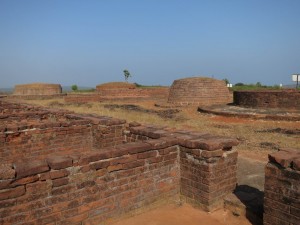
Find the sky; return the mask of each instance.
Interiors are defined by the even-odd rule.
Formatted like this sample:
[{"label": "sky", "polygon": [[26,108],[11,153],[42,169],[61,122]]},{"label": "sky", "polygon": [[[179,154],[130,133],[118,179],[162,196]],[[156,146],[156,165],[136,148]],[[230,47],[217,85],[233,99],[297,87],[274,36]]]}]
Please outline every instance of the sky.
[{"label": "sky", "polygon": [[0,0],[0,88],[9,87],[19,84],[41,82],[94,87],[98,84],[109,82],[124,81],[123,69],[127,69],[132,75],[129,82],[147,85],[171,85],[175,79],[197,76],[212,77],[218,79],[227,79],[232,83],[260,83],[268,85],[292,83],[291,74],[300,72],[300,0],[25,0]]}]

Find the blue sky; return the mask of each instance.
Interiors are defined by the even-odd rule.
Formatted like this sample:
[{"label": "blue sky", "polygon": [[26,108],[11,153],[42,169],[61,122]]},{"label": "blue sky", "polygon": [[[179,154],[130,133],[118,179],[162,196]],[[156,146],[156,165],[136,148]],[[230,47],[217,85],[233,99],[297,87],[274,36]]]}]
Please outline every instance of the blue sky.
[{"label": "blue sky", "polygon": [[174,79],[195,76],[205,76],[220,79],[226,78],[233,82],[254,83],[259,82],[270,85],[282,83],[287,84],[291,83],[291,73],[300,73],[300,0],[155,0],[25,0],[0,0],[0,87],[12,87],[16,84],[38,82],[59,83],[63,85],[95,86],[100,83],[124,80],[123,70],[128,69],[132,75],[129,81],[150,85],[171,85]]}]

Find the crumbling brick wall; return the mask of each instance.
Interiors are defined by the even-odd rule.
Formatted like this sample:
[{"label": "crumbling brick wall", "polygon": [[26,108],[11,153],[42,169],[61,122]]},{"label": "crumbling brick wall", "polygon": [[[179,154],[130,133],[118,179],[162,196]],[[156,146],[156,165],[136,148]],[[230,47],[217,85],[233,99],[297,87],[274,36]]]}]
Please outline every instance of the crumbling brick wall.
[{"label": "crumbling brick wall", "polygon": [[190,105],[205,106],[223,104],[232,103],[232,95],[226,85],[224,81],[203,77],[193,77],[191,78],[187,78],[176,80],[173,83],[170,89],[168,100],[169,103],[185,105]]},{"label": "crumbling brick wall", "polygon": [[107,147],[98,152],[82,154],[79,158],[75,156],[50,156],[42,161],[28,161],[2,165],[0,169],[0,223],[7,224],[83,224],[98,224],[109,218],[118,217],[130,211],[139,210],[148,205],[155,202],[166,202],[178,199],[179,187],[179,175],[178,148],[165,148],[159,149],[153,145],[146,143],[130,143],[111,149]]},{"label": "crumbling brick wall", "polygon": [[300,91],[298,90],[281,90],[275,91],[277,90],[271,91],[234,91],[234,104],[246,107],[261,108],[272,108],[293,109],[300,109]]},{"label": "crumbling brick wall", "polygon": [[[55,132],[56,127],[52,125],[60,121],[61,126],[57,128],[58,132],[64,131],[62,136],[43,136],[39,143],[47,142],[40,147],[40,150],[47,149],[51,144],[48,139],[52,139],[61,152],[48,150],[43,152],[42,157],[34,152],[26,158],[19,157],[13,157],[9,160],[1,159],[0,174],[0,223],[7,224],[98,224],[110,218],[119,217],[124,214],[142,210],[157,204],[182,200],[192,203],[206,210],[211,211],[220,207],[224,195],[233,191],[236,180],[236,164],[237,154],[233,148],[238,142],[234,139],[194,132],[170,130],[167,128],[129,123],[125,121],[102,116],[73,114],[66,111],[50,111],[40,108],[0,102],[1,121],[7,124],[1,133],[2,140],[0,149],[5,149],[9,125],[14,121],[28,121],[27,126],[34,126],[32,130],[15,129],[12,134],[19,132],[23,135],[32,136],[31,132],[38,130],[40,134]],[[19,141],[17,136],[11,136],[11,154],[24,149],[23,145],[30,143],[33,139],[23,139]],[[85,146],[78,150],[74,151],[72,143],[83,142]],[[56,121],[49,121],[49,115],[56,115]],[[15,117],[6,116],[14,111]],[[77,136],[72,136],[75,131],[79,132]],[[35,146],[27,146],[29,151]],[[13,145],[14,140],[19,144]],[[24,116],[23,111],[27,112]]]},{"label": "crumbling brick wall", "polygon": [[223,206],[223,198],[234,190],[237,182],[236,174],[237,168],[237,152],[232,147],[237,145],[238,141],[235,139],[220,137],[204,133],[183,131],[176,131],[172,132],[164,129],[158,129],[153,126],[143,126],[133,125],[129,128],[130,132],[127,136],[127,141],[137,141],[142,140],[147,142],[150,141],[155,142],[158,138],[162,143],[167,144],[172,143],[179,146],[180,170],[180,192],[183,200],[199,207],[207,211],[212,211]]},{"label": "crumbling brick wall", "polygon": [[123,143],[123,134],[124,126],[126,121],[103,116],[98,117],[74,114],[68,111],[52,110],[47,110],[37,107],[30,107],[30,106],[0,102],[0,158],[1,162],[11,162],[16,160],[31,159],[42,159],[51,154],[63,155],[70,154],[88,152],[101,147],[114,146]]},{"label": "crumbling brick wall", "polygon": [[269,155],[269,162],[266,166],[265,171],[264,216],[264,225],[295,225],[299,224],[300,218],[300,149],[281,149],[279,152],[273,153]]}]

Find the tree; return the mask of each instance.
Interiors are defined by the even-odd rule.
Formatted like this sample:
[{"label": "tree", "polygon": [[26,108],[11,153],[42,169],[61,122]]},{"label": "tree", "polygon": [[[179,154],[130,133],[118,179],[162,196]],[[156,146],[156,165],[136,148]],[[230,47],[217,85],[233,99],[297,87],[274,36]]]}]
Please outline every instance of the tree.
[{"label": "tree", "polygon": [[228,79],[226,78],[222,80],[226,83],[226,85],[230,83]]},{"label": "tree", "polygon": [[236,83],[235,86],[244,86],[244,83]]},{"label": "tree", "polygon": [[262,84],[259,82],[257,82],[256,85],[258,87],[262,87]]},{"label": "tree", "polygon": [[77,91],[78,90],[78,86],[74,84],[74,85],[71,86],[71,88],[73,91]]},{"label": "tree", "polygon": [[131,75],[130,72],[126,69],[124,70],[123,71],[126,83],[127,81],[128,83],[128,78],[132,76]]}]

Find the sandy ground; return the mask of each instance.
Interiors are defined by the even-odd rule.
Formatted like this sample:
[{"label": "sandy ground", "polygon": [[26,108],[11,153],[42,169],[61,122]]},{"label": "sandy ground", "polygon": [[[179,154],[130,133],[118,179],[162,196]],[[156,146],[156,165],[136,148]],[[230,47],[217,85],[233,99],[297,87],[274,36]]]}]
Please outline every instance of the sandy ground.
[{"label": "sandy ground", "polygon": [[187,204],[181,206],[169,205],[158,208],[136,216],[130,218],[124,219],[114,223],[108,223],[114,225],[249,225],[251,224],[246,218],[242,217],[236,217],[232,215],[229,211],[220,210],[210,213],[205,212],[199,209],[196,209],[191,206]]}]

